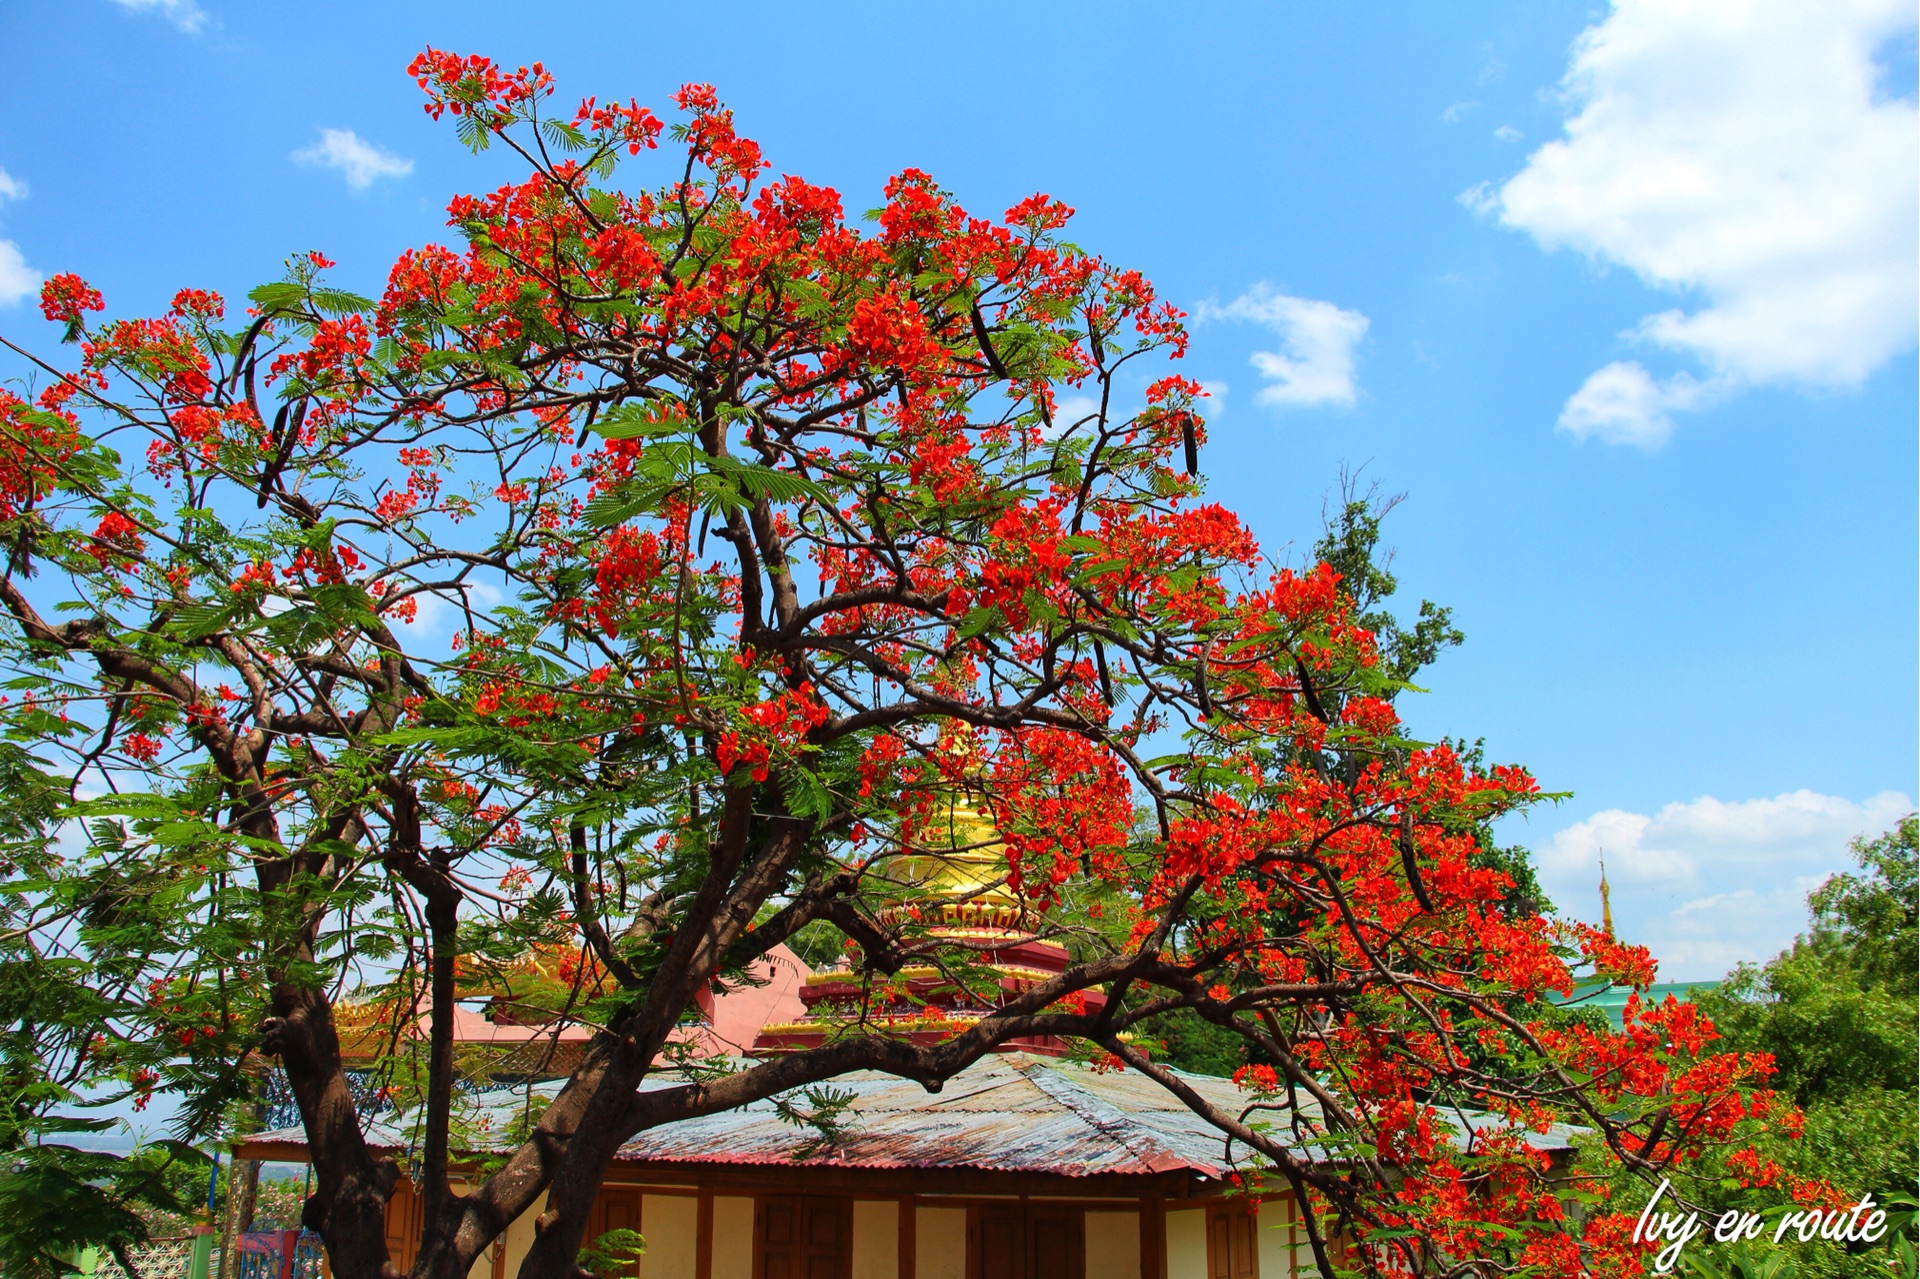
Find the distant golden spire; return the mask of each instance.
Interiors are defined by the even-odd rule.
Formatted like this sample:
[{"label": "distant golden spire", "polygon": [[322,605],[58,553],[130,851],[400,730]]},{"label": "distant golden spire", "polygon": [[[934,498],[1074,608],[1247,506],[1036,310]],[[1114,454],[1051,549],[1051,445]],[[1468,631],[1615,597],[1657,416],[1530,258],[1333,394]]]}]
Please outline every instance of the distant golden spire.
[{"label": "distant golden spire", "polygon": [[[923,826],[914,832],[897,869],[915,894],[930,894],[938,903],[934,918],[957,924],[1012,928],[1021,922],[1025,909],[1021,896],[1008,884],[1008,853],[990,813],[969,799],[967,781],[936,782],[937,791]],[[984,773],[974,728],[963,721],[949,721],[941,727],[937,748],[965,779],[978,780]]]},{"label": "distant golden spire", "polygon": [[1602,907],[1603,930],[1608,939],[1614,939],[1614,928],[1610,906],[1610,892],[1605,870],[1604,851],[1602,850],[1599,857],[1600,869],[1600,892]]}]

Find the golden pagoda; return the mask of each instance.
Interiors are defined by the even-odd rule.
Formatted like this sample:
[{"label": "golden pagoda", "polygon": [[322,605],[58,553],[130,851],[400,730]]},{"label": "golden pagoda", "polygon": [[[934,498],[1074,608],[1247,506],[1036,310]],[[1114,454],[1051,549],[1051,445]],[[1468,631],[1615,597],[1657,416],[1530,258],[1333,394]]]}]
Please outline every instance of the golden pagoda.
[{"label": "golden pagoda", "polygon": [[[960,1032],[1036,985],[1060,975],[1071,962],[1067,947],[1037,935],[1029,906],[1009,883],[1007,852],[996,827],[956,788],[940,798],[919,839],[892,862],[899,894],[878,912],[882,923],[916,927],[928,950],[949,960],[945,965],[912,964],[891,975],[865,975],[849,966],[813,973],[799,993],[809,1015],[799,1020],[765,1026],[754,1043],[753,1055],[772,1055],[815,1047],[842,1035],[878,1032],[920,1043],[935,1042]],[[1069,1045],[1046,1035],[1009,1040],[997,1050],[1063,1057]],[[1086,1006],[1092,1011],[1105,1003],[1102,993],[1086,992]]]}]

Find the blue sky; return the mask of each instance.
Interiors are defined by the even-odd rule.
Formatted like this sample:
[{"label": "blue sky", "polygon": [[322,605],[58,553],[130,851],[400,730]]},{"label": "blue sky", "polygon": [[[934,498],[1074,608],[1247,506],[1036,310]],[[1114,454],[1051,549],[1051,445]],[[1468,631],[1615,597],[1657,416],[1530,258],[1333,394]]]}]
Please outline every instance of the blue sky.
[{"label": "blue sky", "polygon": [[536,7],[507,3],[266,5],[223,0],[15,0],[0,9],[11,83],[0,152],[0,333],[49,353],[58,337],[27,295],[40,276],[72,269],[105,291],[111,314],[152,312],[186,284],[241,295],[297,250],[324,249],[343,284],[373,291],[399,249],[443,237],[446,198],[515,176],[500,155],[476,160],[424,115],[403,66],[425,44],[549,66],[565,95],[635,96],[662,113],[680,82],[712,81],[779,171],[838,186],[852,209],[872,206],[887,175],[917,165],[982,213],[1043,189],[1076,206],[1079,243],[1147,275],[1198,318],[1187,372],[1219,390],[1204,468],[1273,552],[1309,544],[1342,466],[1408,497],[1388,525],[1405,593],[1452,604],[1469,643],[1437,665],[1409,711],[1417,730],[1476,738],[1574,798],[1508,832],[1535,848],[1556,901],[1594,918],[1594,854],[1606,848],[1621,932],[1666,956],[1665,977],[1705,979],[1790,941],[1807,888],[1846,863],[1845,839],[1906,812],[1916,788],[1916,145],[1912,7],[1882,0],[1376,5],[899,4]]}]

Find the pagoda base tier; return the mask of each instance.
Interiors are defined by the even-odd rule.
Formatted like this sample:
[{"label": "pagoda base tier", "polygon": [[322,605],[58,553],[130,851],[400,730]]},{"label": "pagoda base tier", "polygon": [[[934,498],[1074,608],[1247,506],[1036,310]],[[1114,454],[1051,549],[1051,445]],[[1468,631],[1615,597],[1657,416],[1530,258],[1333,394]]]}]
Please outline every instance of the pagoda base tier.
[{"label": "pagoda base tier", "polygon": [[[756,1057],[778,1056],[820,1047],[843,1037],[824,1027],[811,1023],[803,1023],[788,1027],[767,1026],[756,1040],[753,1052]],[[967,1023],[950,1021],[901,1029],[887,1028],[882,1032],[886,1037],[917,1046],[928,1046],[942,1042],[969,1028]],[[1068,1056],[1073,1049],[1069,1041],[1052,1036],[1011,1038],[992,1050],[1001,1053],[1021,1052],[1053,1058]]]},{"label": "pagoda base tier", "polygon": [[[961,952],[951,958],[979,974],[972,983],[961,984],[933,964],[910,965],[891,975],[865,974],[844,968],[812,974],[798,994],[809,1016],[796,1021],[764,1027],[752,1046],[753,1055],[778,1055],[815,1047],[849,1034],[874,1030],[917,1044],[938,1043],[963,1031],[1066,970],[1072,960],[1065,946],[1024,933],[991,928],[949,927],[932,930],[933,937]],[[1004,1042],[995,1051],[1031,1053],[1051,1057],[1068,1055],[1068,1042],[1050,1036],[1030,1036]],[[1074,1011],[1097,1012],[1106,1005],[1103,992],[1088,991],[1067,997]]]}]

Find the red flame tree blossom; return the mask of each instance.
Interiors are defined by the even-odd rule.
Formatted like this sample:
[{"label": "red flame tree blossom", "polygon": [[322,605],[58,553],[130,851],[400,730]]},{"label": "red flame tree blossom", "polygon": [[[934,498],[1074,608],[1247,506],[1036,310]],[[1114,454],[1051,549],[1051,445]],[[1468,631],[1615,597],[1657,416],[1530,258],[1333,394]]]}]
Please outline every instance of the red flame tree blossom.
[{"label": "red flame tree blossom", "polygon": [[[1652,1177],[1768,1112],[1761,1060],[1702,1056],[1712,1030],[1679,1005],[1631,1010],[1623,1035],[1551,1017],[1544,1001],[1583,971],[1648,982],[1646,953],[1515,906],[1486,858],[1489,823],[1540,797],[1528,773],[1405,736],[1393,704],[1408,674],[1332,566],[1274,567],[1235,515],[1201,498],[1199,385],[1163,368],[1185,350],[1182,316],[1143,279],[1066,243],[1067,207],[1041,195],[984,220],[913,169],[890,180],[871,230],[847,222],[838,193],[771,171],[708,86],[684,87],[673,127],[631,101],[550,112],[551,76],[430,50],[410,70],[469,146],[511,148],[529,176],[448,206],[454,242],[402,253],[376,300],[325,284],[328,259],[308,253],[229,321],[220,297],[186,289],[159,318],[100,321],[101,295],[70,274],[48,282],[43,307],[79,350],[32,398],[0,393],[4,643],[21,694],[3,708],[14,779],[54,797],[45,821],[9,855],[10,959],[41,968],[61,1007],[37,1013],[35,1046],[70,1100],[84,1086],[177,1093],[189,1128],[206,1133],[261,1054],[283,1066],[310,1142],[318,1186],[308,1211],[342,1277],[391,1274],[381,1217],[397,1168],[368,1147],[342,1059],[341,991],[427,1013],[425,1058],[387,1077],[419,1118],[423,1229],[414,1275],[457,1276],[544,1192],[548,1204],[522,1276],[572,1275],[591,1204],[616,1147],[637,1132],[869,1067],[934,1084],[1011,1037],[1055,1035],[1160,1081],[1302,1198],[1315,1254],[1391,1274],[1635,1273],[1630,1233],[1602,1210],[1577,1228],[1525,1131],[1561,1119],[1590,1127],[1598,1150]],[[856,965],[881,978],[952,946],[888,903],[939,896],[904,870],[956,794],[1004,834],[1007,880],[1041,930],[1075,931],[1081,961],[935,1045],[868,1029],[694,1085],[635,1091],[708,984],[806,927],[839,930]],[[570,952],[567,1016],[602,1028],[561,1093],[484,1180],[457,1194],[447,1176],[459,1139],[452,1015],[464,981],[537,948]],[[1220,1113],[1142,1051],[1133,1027],[1184,1008],[1247,1041],[1251,1113]],[[616,171],[669,150],[673,175],[652,191],[615,185]],[[46,832],[84,817],[90,846],[59,856]],[[1098,928],[1057,903],[1092,889],[1107,903]],[[1506,1119],[1468,1138],[1451,1119],[1465,1105]]]}]

